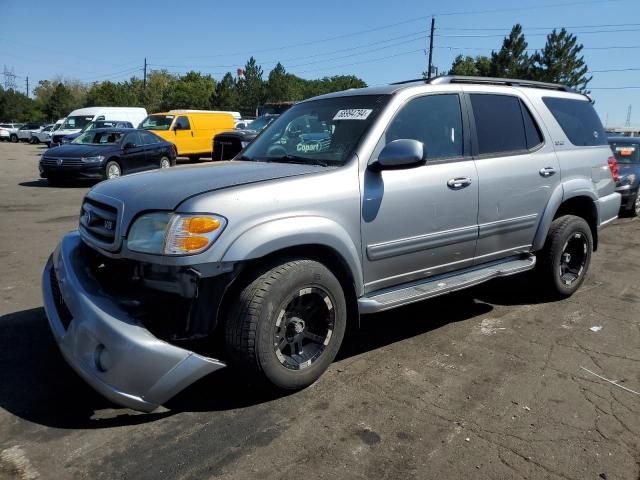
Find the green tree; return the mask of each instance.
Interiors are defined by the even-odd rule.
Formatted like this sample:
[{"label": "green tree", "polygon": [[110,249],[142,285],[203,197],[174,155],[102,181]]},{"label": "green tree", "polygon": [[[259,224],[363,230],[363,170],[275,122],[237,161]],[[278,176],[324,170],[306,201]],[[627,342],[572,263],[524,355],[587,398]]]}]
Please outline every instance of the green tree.
[{"label": "green tree", "polygon": [[575,35],[569,33],[563,28],[558,33],[555,29],[548,35],[545,47],[533,56],[533,75],[537,80],[564,84],[588,94],[587,85],[592,80],[592,76],[587,76],[588,68],[581,53],[584,45],[578,43]]},{"label": "green tree", "polygon": [[293,92],[294,82],[293,76],[288,74],[282,64],[279,62],[269,74],[268,81],[266,87],[266,100],[270,102],[280,102],[292,100]]},{"label": "green tree", "polygon": [[247,62],[244,68],[244,75],[238,82],[238,88],[240,96],[240,106],[241,112],[245,115],[255,115],[257,111],[257,107],[265,101],[265,87],[263,79],[263,70],[257,63],[253,55]]},{"label": "green tree", "polygon": [[161,104],[161,109],[165,110],[176,109],[210,109],[214,99],[216,86],[215,81],[210,75],[204,75],[198,72],[190,71],[185,75],[170,83],[166,91]]},{"label": "green tree", "polygon": [[19,121],[40,120],[44,119],[44,115],[38,107],[38,103],[29,98],[25,95],[19,92],[12,90],[5,90],[0,87],[0,120],[5,121]]},{"label": "green tree", "polygon": [[72,111],[76,105],[74,105],[74,100],[72,92],[62,83],[58,83],[55,87],[50,97],[44,106],[44,112],[47,118],[51,120],[64,117]]},{"label": "green tree", "polygon": [[138,104],[138,100],[132,86],[128,83],[114,83],[109,81],[105,81],[100,83],[94,83],[90,88],[85,97],[85,106],[134,106]]},{"label": "green tree", "polygon": [[529,78],[531,75],[531,60],[527,52],[528,43],[526,41],[520,24],[515,24],[508,37],[505,37],[501,48],[498,52],[492,52],[490,72],[491,76],[509,78]]},{"label": "green tree", "polygon": [[147,76],[147,84],[146,89],[143,89],[140,94],[140,98],[143,106],[146,108],[149,113],[160,112],[163,104],[163,100],[170,88],[177,78],[175,75],[169,73],[165,70],[152,70]]},{"label": "green tree", "polygon": [[491,60],[486,56],[478,56],[474,58],[470,56],[457,55],[452,65],[448,75],[479,76],[490,76],[491,72]]},{"label": "green tree", "polygon": [[238,111],[240,108],[239,95],[236,83],[231,73],[227,72],[222,79],[216,85],[215,97],[213,103],[213,108],[218,110],[227,111]]}]

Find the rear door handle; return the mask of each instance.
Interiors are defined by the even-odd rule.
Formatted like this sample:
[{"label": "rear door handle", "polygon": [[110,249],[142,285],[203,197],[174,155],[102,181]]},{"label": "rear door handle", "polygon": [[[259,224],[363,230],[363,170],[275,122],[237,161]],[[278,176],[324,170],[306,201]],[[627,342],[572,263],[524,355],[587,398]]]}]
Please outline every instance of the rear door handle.
[{"label": "rear door handle", "polygon": [[555,174],[556,172],[554,168],[552,167],[544,167],[539,170],[539,174],[543,177],[549,177]]},{"label": "rear door handle", "polygon": [[471,179],[468,177],[459,177],[451,179],[447,182],[448,187],[455,190],[464,188],[468,186],[472,183]]}]

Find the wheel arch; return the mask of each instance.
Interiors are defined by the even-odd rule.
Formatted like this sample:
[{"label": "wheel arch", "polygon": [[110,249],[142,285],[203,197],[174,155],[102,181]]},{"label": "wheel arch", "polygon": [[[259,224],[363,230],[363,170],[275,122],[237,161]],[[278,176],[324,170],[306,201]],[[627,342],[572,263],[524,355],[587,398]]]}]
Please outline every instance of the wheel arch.
[{"label": "wheel arch", "polygon": [[[581,185],[582,188],[576,188],[574,184],[570,190],[566,185],[560,185],[552,194],[541,220],[533,244],[533,250],[537,251],[543,248],[552,222],[557,218],[564,215],[574,215],[583,218],[588,224],[592,234],[594,244],[593,246],[595,252],[598,247],[598,212],[596,203],[597,197],[594,191],[585,185]],[[564,192],[570,192],[566,196]]]}]

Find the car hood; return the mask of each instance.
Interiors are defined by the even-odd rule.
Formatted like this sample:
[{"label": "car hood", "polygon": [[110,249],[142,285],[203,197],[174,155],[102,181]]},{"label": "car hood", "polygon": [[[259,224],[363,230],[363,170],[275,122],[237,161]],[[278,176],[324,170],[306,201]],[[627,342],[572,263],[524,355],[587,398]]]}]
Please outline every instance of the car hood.
[{"label": "car hood", "polygon": [[44,156],[51,157],[71,157],[71,158],[92,156],[103,155],[107,152],[117,148],[117,145],[104,146],[67,144],[49,149],[45,152]]},{"label": "car hood", "polygon": [[246,129],[237,129],[223,132],[217,135],[216,137],[220,138],[224,137],[229,138],[238,138],[242,141],[249,141],[254,139],[259,133],[258,131]]},{"label": "car hood", "polygon": [[324,171],[326,167],[310,165],[240,161],[229,161],[200,166],[190,166],[158,170],[125,176],[99,183],[87,194],[91,198],[113,204],[121,210],[121,231],[125,232],[130,222],[139,212],[153,210],[174,210],[185,200],[201,194],[231,187]]}]

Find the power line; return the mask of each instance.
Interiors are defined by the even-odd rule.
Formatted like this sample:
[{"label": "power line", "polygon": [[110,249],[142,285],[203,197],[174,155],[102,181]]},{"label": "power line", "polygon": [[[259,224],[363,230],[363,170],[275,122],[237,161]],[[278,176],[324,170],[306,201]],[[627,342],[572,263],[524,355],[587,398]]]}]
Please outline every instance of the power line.
[{"label": "power line", "polygon": [[[588,25],[560,26],[538,27],[527,27],[523,26],[523,30],[551,30],[556,29],[593,28],[618,27],[640,26],[640,23],[623,23],[619,24],[610,24]],[[439,27],[440,30],[453,31],[511,31],[512,26],[508,27]]]},{"label": "power line", "polygon": [[[503,34],[436,34],[436,36],[450,38],[496,38],[508,36]],[[590,34],[611,33],[632,32],[636,32],[640,31],[640,29],[623,29],[619,30],[604,30],[588,31],[568,32],[575,35],[579,34],[582,35]],[[534,36],[547,36],[547,33],[535,33],[531,34],[528,34],[529,37]]]}]

